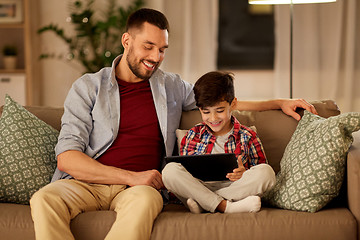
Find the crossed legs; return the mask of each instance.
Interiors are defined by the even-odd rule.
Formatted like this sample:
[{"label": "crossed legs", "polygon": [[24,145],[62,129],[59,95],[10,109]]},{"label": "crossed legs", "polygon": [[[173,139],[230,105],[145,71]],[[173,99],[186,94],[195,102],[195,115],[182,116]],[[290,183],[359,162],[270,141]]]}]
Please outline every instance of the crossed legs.
[{"label": "crossed legs", "polygon": [[214,182],[204,182],[195,178],[179,163],[168,163],[162,171],[164,185],[168,190],[172,192],[187,206],[191,209],[195,209],[195,212],[199,212],[198,207],[194,204],[198,203],[199,207],[210,212],[214,212],[222,202],[223,203],[226,199],[227,207],[231,205],[237,209],[229,208],[227,212],[244,212],[259,211],[261,203],[259,196],[260,196],[274,185],[276,180],[274,171],[268,164],[260,164],[255,166],[244,172],[243,177],[235,182],[228,181]]}]

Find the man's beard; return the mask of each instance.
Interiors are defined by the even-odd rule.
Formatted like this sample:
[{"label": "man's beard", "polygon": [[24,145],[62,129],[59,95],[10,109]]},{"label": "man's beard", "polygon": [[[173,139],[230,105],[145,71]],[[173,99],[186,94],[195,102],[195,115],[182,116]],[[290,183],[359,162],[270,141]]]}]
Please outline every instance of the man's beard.
[{"label": "man's beard", "polygon": [[133,49],[132,46],[129,50],[129,53],[126,58],[127,62],[129,68],[132,72],[137,78],[145,80],[150,78],[155,71],[156,71],[158,67],[158,63],[147,60],[152,64],[155,65],[155,69],[154,67],[153,71],[149,71],[145,70],[145,73],[141,73],[141,65],[144,60],[140,60],[138,63],[136,60],[133,53]]}]

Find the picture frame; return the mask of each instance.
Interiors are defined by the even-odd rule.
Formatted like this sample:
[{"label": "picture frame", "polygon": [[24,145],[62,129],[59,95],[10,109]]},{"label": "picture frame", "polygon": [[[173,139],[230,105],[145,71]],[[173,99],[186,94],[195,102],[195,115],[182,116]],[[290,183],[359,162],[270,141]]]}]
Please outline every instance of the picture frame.
[{"label": "picture frame", "polygon": [[0,24],[3,23],[19,23],[23,21],[22,1],[23,0],[0,0]]}]

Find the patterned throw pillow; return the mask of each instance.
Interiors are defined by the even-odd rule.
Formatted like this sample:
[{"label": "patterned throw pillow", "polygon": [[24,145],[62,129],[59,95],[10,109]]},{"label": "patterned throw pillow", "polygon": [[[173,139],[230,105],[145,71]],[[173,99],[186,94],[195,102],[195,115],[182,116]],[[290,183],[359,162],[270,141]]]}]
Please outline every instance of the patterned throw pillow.
[{"label": "patterned throw pillow", "polygon": [[360,113],[346,113],[326,119],[305,111],[303,118],[300,121],[289,143],[286,148],[282,159],[280,163],[280,170],[276,176],[277,182],[273,189],[266,193],[264,197],[265,202],[276,207],[293,210],[315,212],[321,209],[335,197],[338,195],[344,178],[346,155],[348,150],[352,143],[353,139],[351,133],[360,129]]},{"label": "patterned throw pillow", "polygon": [[6,202],[24,204],[28,204],[32,194],[45,185],[49,183],[56,167],[56,163],[54,149],[56,142],[57,144],[58,131],[54,129],[21,106],[14,101],[8,96],[6,96],[2,115],[0,119],[0,202]]}]

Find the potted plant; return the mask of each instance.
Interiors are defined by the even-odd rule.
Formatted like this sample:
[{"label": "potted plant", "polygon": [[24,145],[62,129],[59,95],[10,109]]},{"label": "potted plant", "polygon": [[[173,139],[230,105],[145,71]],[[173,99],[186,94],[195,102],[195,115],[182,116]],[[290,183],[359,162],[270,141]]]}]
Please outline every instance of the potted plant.
[{"label": "potted plant", "polygon": [[16,69],[17,57],[17,47],[14,45],[5,45],[3,48],[3,56],[4,68],[7,69]]},{"label": "potted plant", "polygon": [[[101,10],[94,8],[93,4],[95,0],[71,0],[69,5],[70,7],[70,15],[66,20],[74,26],[75,33],[69,35],[65,33],[64,29],[53,23],[46,25],[38,30],[39,35],[45,32],[53,32],[68,45],[68,54],[61,54],[57,57],[61,58],[66,57],[66,60],[76,60],[83,65],[87,72],[96,72],[102,68],[107,66],[111,66],[113,59],[123,51],[121,43],[121,37],[125,30],[126,20],[131,13],[144,5],[144,0],[131,0],[127,7],[117,6],[116,1],[112,0],[104,1],[107,5],[106,9]],[[54,58],[58,54],[48,53],[42,53],[39,59]]]}]

